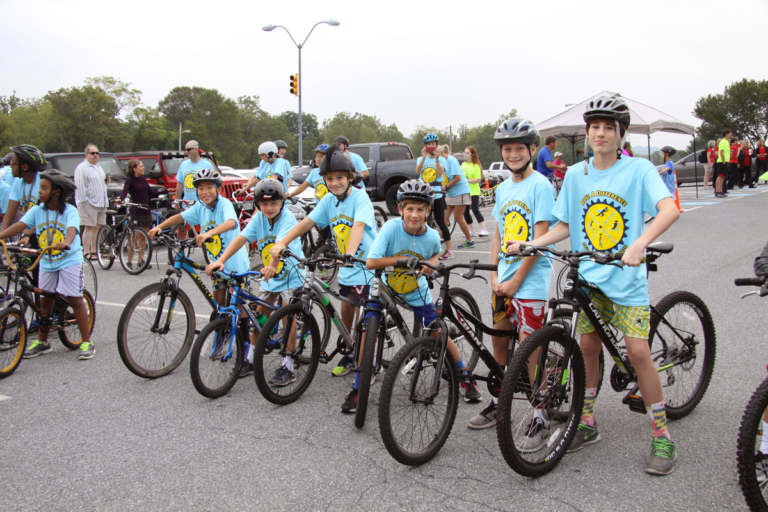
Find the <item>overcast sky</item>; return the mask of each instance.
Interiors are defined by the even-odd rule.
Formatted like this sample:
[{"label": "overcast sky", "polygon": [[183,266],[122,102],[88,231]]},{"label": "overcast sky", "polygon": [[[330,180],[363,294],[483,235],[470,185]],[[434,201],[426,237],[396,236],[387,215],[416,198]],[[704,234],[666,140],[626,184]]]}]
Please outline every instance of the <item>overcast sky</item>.
[{"label": "overcast sky", "polygon": [[[724,87],[743,78],[766,79],[765,51],[768,4],[765,0],[733,0],[725,3],[702,0],[587,1],[580,0],[436,2],[298,1],[171,1],[90,2],[78,0],[0,0],[0,17],[3,21],[0,94],[31,98],[62,87],[81,86],[86,77],[106,75],[128,82],[141,91],[144,105],[155,106],[175,85],[215,88],[226,96],[257,95],[264,110],[273,114],[298,109],[297,98],[289,93],[289,76],[298,70],[298,50],[284,30],[261,31],[268,24],[284,25],[300,44],[316,21],[338,19],[340,26],[318,25],[302,50],[303,110],[325,120],[341,110],[375,115],[385,124],[395,123],[407,137],[417,125],[441,127],[484,124],[513,109],[538,123],[563,111],[566,103],[578,103],[603,90],[615,91],[694,125],[700,124],[690,113],[699,97],[723,92]],[[650,144],[688,145],[689,137],[655,134]],[[645,146],[645,136],[633,136],[633,144]]]}]

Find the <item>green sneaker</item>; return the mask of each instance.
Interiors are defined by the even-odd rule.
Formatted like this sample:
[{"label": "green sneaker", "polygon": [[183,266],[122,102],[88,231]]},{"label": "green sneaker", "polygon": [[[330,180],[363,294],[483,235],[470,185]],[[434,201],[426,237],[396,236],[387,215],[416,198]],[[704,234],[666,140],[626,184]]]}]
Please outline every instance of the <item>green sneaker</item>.
[{"label": "green sneaker", "polygon": [[52,347],[49,342],[45,343],[38,340],[34,340],[28,348],[24,351],[23,356],[24,359],[33,358],[43,354],[46,354],[52,352]]},{"label": "green sneaker", "polygon": [[90,359],[94,356],[95,352],[95,348],[93,342],[83,342],[80,346],[80,354],[78,358],[80,360],[86,360]]},{"label": "green sneaker", "polygon": [[675,462],[678,457],[678,451],[675,444],[665,437],[655,437],[650,446],[649,451],[649,457],[646,464],[646,472],[650,474],[659,475],[667,475],[674,471]]},{"label": "green sneaker", "polygon": [[600,435],[596,427],[589,426],[582,423],[577,426],[577,431],[566,453],[572,453],[577,451],[587,445],[595,443],[600,440]]},{"label": "green sneaker", "polygon": [[345,375],[349,373],[355,369],[355,365],[354,360],[351,356],[344,355],[337,366],[331,372],[333,376],[341,376]]}]

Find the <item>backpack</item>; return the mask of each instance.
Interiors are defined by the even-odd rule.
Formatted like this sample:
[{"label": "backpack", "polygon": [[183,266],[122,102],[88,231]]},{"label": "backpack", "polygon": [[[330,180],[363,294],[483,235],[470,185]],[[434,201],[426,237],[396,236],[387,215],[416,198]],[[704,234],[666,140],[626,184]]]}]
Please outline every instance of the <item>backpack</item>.
[{"label": "backpack", "polygon": [[708,162],[707,150],[704,150],[699,153],[698,160],[698,162],[702,164],[707,164]]}]

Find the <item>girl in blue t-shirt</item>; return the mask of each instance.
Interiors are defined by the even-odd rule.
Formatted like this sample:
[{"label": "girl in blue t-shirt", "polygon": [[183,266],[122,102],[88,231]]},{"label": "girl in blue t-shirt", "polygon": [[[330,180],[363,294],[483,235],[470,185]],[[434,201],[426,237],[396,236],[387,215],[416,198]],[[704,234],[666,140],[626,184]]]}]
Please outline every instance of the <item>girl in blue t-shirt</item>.
[{"label": "girl in blue t-shirt", "polygon": [[676,185],[675,168],[674,164],[671,160],[676,151],[675,149],[669,146],[665,146],[661,151],[664,159],[664,166],[661,171],[659,171],[663,181],[673,198],[675,195]]},{"label": "girl in blue t-shirt", "polygon": [[[0,239],[6,239],[27,230],[35,230],[40,249],[52,248],[41,258],[38,286],[45,291],[57,293],[66,297],[71,306],[82,337],[79,359],[86,360],[93,357],[95,350],[90,338],[88,309],[83,299],[83,256],[79,233],[80,218],[77,209],[65,200],[74,193],[75,185],[71,178],[59,171],[50,169],[39,174],[38,204],[29,208],[20,221],[0,232]],[[41,323],[39,329],[38,339],[33,341],[24,352],[23,357],[30,358],[53,352],[48,339],[49,328]],[[53,299],[45,296],[40,296],[40,306],[45,315],[51,314]]]},{"label": "girl in blue t-shirt", "polygon": [[431,185],[435,193],[434,198],[433,216],[441,234],[442,240],[445,244],[445,251],[440,255],[439,260],[453,259],[451,239],[451,233],[446,224],[445,216],[446,204],[442,188],[443,173],[447,165],[446,159],[439,155],[437,149],[439,140],[437,134],[429,133],[423,137],[424,147],[421,152],[421,157],[417,159],[416,172],[419,179]]}]

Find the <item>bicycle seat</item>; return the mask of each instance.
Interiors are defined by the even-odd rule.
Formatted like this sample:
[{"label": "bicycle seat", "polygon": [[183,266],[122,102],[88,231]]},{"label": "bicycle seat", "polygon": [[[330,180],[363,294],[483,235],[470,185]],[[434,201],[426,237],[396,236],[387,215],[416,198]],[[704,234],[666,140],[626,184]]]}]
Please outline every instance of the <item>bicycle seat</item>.
[{"label": "bicycle seat", "polygon": [[114,216],[118,214],[119,213],[115,210],[113,210],[109,209],[105,211],[106,216],[107,215],[112,215]]},{"label": "bicycle seat", "polygon": [[660,254],[667,254],[673,251],[674,245],[669,242],[656,242],[647,246],[646,250],[652,252]]}]

